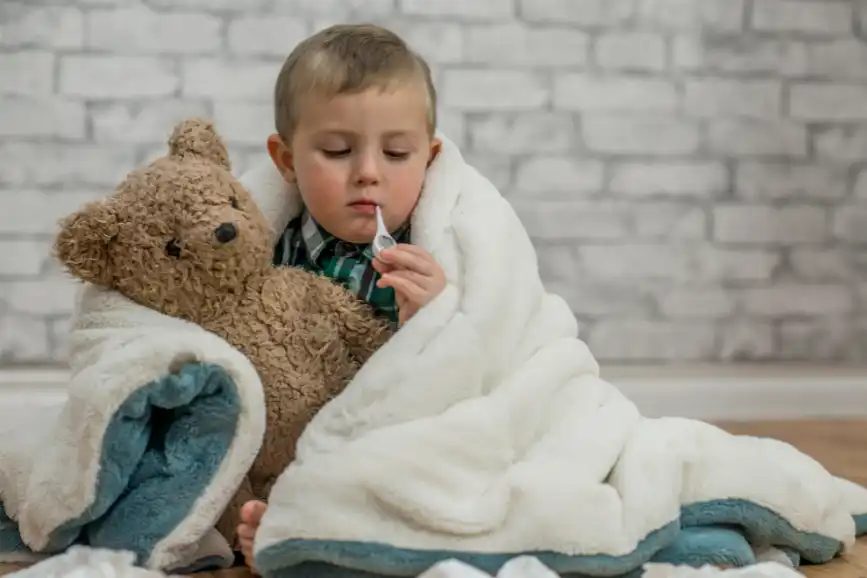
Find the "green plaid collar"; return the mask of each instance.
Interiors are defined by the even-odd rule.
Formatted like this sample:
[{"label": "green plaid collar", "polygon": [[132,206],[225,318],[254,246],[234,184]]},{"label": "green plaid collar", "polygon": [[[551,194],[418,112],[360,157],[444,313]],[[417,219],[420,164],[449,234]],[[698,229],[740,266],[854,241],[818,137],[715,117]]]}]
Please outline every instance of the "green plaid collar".
[{"label": "green plaid collar", "polygon": [[[296,266],[328,277],[342,284],[353,293],[371,305],[378,312],[396,324],[399,317],[393,288],[380,288],[375,285],[381,276],[373,268],[372,263],[374,258],[370,244],[353,244],[338,239],[316,223],[308,211],[304,210],[301,215],[290,223],[279,240],[275,249],[274,264],[280,266]],[[406,224],[392,234],[398,243],[409,243],[411,236],[410,226]]]}]

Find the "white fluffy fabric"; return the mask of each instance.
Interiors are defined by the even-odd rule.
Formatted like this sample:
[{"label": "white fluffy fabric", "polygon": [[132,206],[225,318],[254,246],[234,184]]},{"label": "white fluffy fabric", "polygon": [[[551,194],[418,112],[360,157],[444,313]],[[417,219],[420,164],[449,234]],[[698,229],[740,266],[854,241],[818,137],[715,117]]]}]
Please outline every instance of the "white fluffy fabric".
[{"label": "white fluffy fabric", "polygon": [[[364,366],[344,392],[321,410],[300,439],[297,459],[275,484],[256,544],[258,554],[288,540],[375,542],[405,549],[490,553],[521,553],[545,550],[571,554],[628,554],[648,534],[678,519],[682,506],[718,499],[743,499],[778,513],[797,529],[837,539],[847,548],[854,543],[853,515],[867,512],[867,491],[830,475],[820,464],[787,444],[767,439],[733,436],[708,424],[687,419],[650,419],[642,417],[633,403],[599,376],[599,366],[579,335],[576,320],[563,298],[547,292],[540,278],[535,249],[515,211],[490,182],[470,166],[446,138],[443,149],[430,168],[412,224],[412,242],[428,250],[444,269],[449,286],[409,322]],[[268,162],[241,179],[268,210],[277,231],[299,209],[297,193],[286,186]]]},{"label": "white fluffy fabric", "polygon": [[[172,372],[186,362],[209,362],[222,366],[236,382],[242,407],[236,434],[211,484],[199,497],[190,515],[154,547],[145,563],[150,568],[170,568],[192,562],[203,555],[202,548],[214,550],[214,524],[250,466],[262,440],[265,425],[264,398],[258,375],[249,360],[221,339],[193,324],[138,306],[117,293],[87,285],[81,293],[70,336],[71,372],[67,399],[61,408],[35,408],[34,414],[23,417],[31,423],[6,424],[0,441],[0,499],[8,517],[17,522],[22,541],[37,553],[48,547],[54,533],[86,512],[96,499],[104,443],[123,440],[106,440],[106,428],[124,402],[139,388]],[[146,515],[142,520],[130,520],[128,540],[132,543],[147,527]],[[172,507],[171,495],[162,507]],[[224,539],[222,549],[229,551]]]}]

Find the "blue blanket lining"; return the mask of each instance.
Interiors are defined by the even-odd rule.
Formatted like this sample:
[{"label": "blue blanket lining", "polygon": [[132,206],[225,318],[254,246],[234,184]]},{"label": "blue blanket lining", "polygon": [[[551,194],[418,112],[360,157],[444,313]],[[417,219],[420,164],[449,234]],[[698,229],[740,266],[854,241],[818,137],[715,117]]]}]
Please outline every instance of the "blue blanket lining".
[{"label": "blue blanket lining", "polygon": [[[234,381],[221,366],[191,363],[182,366],[176,374],[167,374],[132,393],[109,422],[104,436],[95,500],[80,516],[55,529],[43,554],[60,552],[74,544],[129,550],[136,554],[137,563],[143,564],[159,541],[171,532],[190,512],[195,502],[214,477],[234,438],[241,406]],[[7,517],[0,504],[0,553],[30,551],[22,542],[16,525]]]},{"label": "blue blanket lining", "polygon": [[[59,552],[74,544],[132,550],[141,565],[150,555],[155,545],[188,515],[194,503],[213,478],[235,435],[241,406],[235,384],[223,367],[207,364],[187,364],[175,374],[167,374],[135,391],[121,406],[106,429],[95,501],[78,519],[68,521],[52,535],[47,553]],[[642,565],[649,561],[699,565],[706,563],[740,567],[756,562],[750,543],[772,543],[785,552],[794,564],[827,562],[839,551],[840,544],[828,537],[799,532],[772,511],[742,500],[718,500],[684,507],[678,521],[650,533],[634,551],[624,556],[571,556],[550,552],[534,553],[541,561],[565,577],[580,578],[595,576],[626,578],[640,575]],[[324,540],[290,540],[260,551],[256,561],[266,578],[370,578],[382,576],[416,576],[440,560],[458,558],[492,574],[516,554],[478,554],[443,551],[413,551],[371,542],[340,542]],[[0,503],[0,553],[27,553],[14,522],[8,519]],[[227,565],[223,559],[202,559],[179,571],[189,572]],[[854,517],[858,535],[867,534],[867,513]]]},{"label": "blue blanket lining", "polygon": [[670,524],[649,534],[634,551],[624,556],[590,555],[571,556],[552,552],[526,552],[491,554],[436,550],[424,551],[398,548],[381,543],[320,540],[289,540],[260,551],[256,558],[256,565],[266,578],[374,578],[384,576],[417,576],[438,562],[454,558],[494,575],[509,560],[521,554],[532,554],[547,566],[564,577],[580,578],[600,576],[626,578],[648,561],[695,565],[709,564],[742,567],[756,562],[751,544],[772,544],[785,552],[796,566],[803,560],[810,563],[823,563],[834,557],[841,549],[840,542],[826,536],[798,531],[789,522],[767,508],[742,500],[714,500],[683,507],[679,523]]}]

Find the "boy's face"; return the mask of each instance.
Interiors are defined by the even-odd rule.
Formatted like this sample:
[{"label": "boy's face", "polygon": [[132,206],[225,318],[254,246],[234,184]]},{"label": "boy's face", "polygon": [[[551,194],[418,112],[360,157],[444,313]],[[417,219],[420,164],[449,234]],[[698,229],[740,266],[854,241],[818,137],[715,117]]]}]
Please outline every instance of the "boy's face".
[{"label": "boy's face", "polygon": [[428,165],[436,155],[441,144],[428,133],[427,97],[424,87],[407,84],[387,91],[374,87],[360,93],[339,95],[329,99],[310,95],[300,103],[299,121],[289,147],[284,145],[278,135],[272,135],[268,142],[269,153],[286,180],[295,183],[307,208],[318,223],[337,238],[354,243],[366,243],[372,240],[376,231],[375,205],[380,205],[386,225],[392,231],[407,221],[419,198]]}]

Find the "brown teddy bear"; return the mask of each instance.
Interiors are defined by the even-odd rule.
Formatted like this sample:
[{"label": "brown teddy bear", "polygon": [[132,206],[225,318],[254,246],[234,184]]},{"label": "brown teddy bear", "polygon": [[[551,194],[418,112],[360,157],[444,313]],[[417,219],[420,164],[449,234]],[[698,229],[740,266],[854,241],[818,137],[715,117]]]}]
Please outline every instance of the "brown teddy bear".
[{"label": "brown teddy bear", "polygon": [[180,122],[169,137],[169,154],[129,174],[110,197],[89,204],[62,221],[54,251],[64,268],[84,281],[114,290],[142,305],[195,323],[220,336],[250,359],[262,380],[267,408],[266,438],[247,477],[216,527],[233,544],[241,503],[251,498],[266,499],[274,481],[294,457],[296,442],[305,426],[325,403],[341,391],[365,361],[386,341],[391,333],[389,323],[376,317],[372,308],[329,279],[295,268],[273,268],[273,232],[247,190],[231,175],[227,149],[210,121],[194,118]]}]

